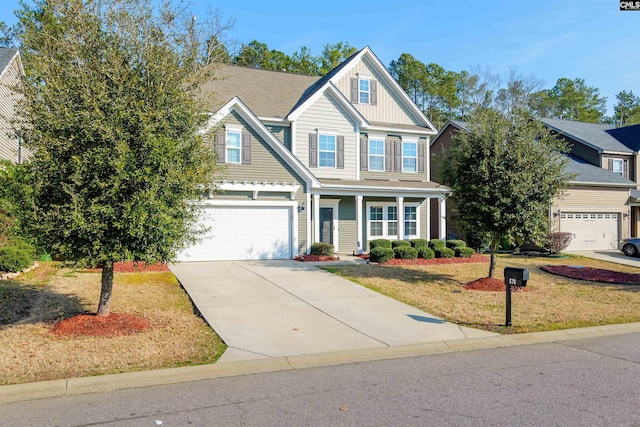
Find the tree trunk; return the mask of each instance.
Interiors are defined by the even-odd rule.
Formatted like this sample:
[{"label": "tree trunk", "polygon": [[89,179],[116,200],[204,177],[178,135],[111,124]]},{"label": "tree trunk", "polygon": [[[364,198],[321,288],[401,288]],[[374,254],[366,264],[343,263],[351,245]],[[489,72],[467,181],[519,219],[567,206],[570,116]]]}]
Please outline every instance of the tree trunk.
[{"label": "tree trunk", "polygon": [[105,263],[102,268],[101,283],[101,291],[99,305],[97,313],[97,316],[108,316],[110,312],[110,305],[112,293],[113,281],[113,263]]},{"label": "tree trunk", "polygon": [[494,276],[497,258],[497,250],[499,242],[497,239],[491,242],[490,251],[490,262],[489,273],[488,277],[493,278]]}]

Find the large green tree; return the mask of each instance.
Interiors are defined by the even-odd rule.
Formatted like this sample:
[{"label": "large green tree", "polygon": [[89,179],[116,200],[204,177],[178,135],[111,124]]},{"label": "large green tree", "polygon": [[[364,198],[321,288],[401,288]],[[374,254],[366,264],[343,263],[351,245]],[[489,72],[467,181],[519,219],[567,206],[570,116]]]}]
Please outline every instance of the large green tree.
[{"label": "large green tree", "polygon": [[103,268],[98,315],[109,314],[113,282],[113,264],[119,261],[162,262],[174,259],[177,252],[196,237],[197,208],[193,204],[210,185],[216,168],[211,144],[198,131],[206,120],[202,106],[197,102],[198,82],[207,77],[210,68],[203,59],[211,45],[197,45],[192,15],[177,14],[170,3],[159,3],[143,0],[35,0],[32,6],[24,4],[19,13],[18,35],[26,73],[25,83],[16,89],[24,95],[19,125],[34,156],[23,166],[32,192],[21,201],[20,226],[43,247],[78,265],[99,265]]},{"label": "large green tree", "polygon": [[636,124],[640,123],[640,97],[634,95],[632,91],[628,91],[623,90],[616,95],[617,102],[614,107],[615,116],[614,121],[617,126],[622,126]]},{"label": "large green tree", "polygon": [[559,78],[553,88],[541,91],[533,95],[531,107],[539,117],[548,117],[596,123],[601,121],[605,118],[606,108],[606,99],[600,96],[599,89],[587,85],[584,79],[578,78],[572,80],[567,78]]},{"label": "large green tree", "polygon": [[491,259],[488,277],[494,277],[497,251],[500,239],[507,238],[518,242],[536,241],[548,231],[548,217],[549,207],[553,198],[559,195],[568,182],[569,176],[565,170],[564,143],[554,138],[540,122],[518,110],[509,118],[494,109],[478,109],[469,119],[469,130],[457,133],[453,138],[453,147],[440,158],[443,183],[451,189],[451,199],[455,204],[455,219],[466,232],[487,236],[490,242]]}]

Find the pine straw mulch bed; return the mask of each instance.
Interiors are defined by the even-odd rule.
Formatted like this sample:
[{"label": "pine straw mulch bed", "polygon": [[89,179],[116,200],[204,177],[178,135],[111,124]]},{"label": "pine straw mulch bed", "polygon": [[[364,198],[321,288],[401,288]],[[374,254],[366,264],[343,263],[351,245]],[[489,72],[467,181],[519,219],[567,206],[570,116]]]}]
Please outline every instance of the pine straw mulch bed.
[{"label": "pine straw mulch bed", "polygon": [[580,266],[558,265],[545,265],[540,268],[549,273],[575,279],[614,284],[619,284],[640,285],[640,274],[636,274],[620,272],[599,268]]}]

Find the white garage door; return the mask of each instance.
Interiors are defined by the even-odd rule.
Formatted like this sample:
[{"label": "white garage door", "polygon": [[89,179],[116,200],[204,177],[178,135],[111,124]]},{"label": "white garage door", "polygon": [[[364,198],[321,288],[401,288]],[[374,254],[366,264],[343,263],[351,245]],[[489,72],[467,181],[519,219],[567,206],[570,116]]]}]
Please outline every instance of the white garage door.
[{"label": "white garage door", "polygon": [[576,250],[598,250],[617,249],[618,241],[619,215],[612,213],[562,213],[560,220],[560,230],[564,232],[568,232],[573,234],[573,239],[566,251]]},{"label": "white garage door", "polygon": [[180,261],[248,260],[269,259],[291,259],[291,211],[289,207],[225,207],[204,207],[201,222],[204,226],[208,227],[208,231],[201,236],[201,241],[184,251],[178,257]]}]

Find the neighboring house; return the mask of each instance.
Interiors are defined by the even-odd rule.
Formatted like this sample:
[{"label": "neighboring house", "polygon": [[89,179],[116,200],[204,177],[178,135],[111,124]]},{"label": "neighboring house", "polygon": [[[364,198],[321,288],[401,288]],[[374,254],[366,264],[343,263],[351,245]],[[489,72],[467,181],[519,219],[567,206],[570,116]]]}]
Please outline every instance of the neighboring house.
[{"label": "neighboring house", "polygon": [[[628,169],[631,151],[605,133],[609,128],[604,125],[592,125],[593,129],[581,135],[591,141],[589,146],[572,139],[568,139],[565,132],[561,133],[569,143],[571,151],[567,156],[567,170],[574,176],[562,196],[554,200],[549,210],[550,230],[568,232],[574,234],[568,250],[592,250],[617,249],[618,241],[631,235],[631,222],[629,206],[631,192],[635,191],[636,184],[616,170],[606,170],[611,160],[617,160],[620,155]],[[468,130],[469,123],[452,120],[447,123],[432,142],[431,151],[436,156],[452,145],[452,135],[460,131]],[[454,221],[447,221],[447,235],[451,238],[464,235],[456,227]],[[551,122],[557,127],[551,128],[557,133],[566,121],[544,118],[543,122],[549,127]],[[439,171],[436,162],[432,161],[432,179],[437,179]],[[450,219],[454,208],[450,202],[446,206],[446,217]],[[439,214],[432,205],[432,218]],[[580,125],[574,127],[583,129]]]},{"label": "neighboring house", "polygon": [[17,163],[21,163],[28,155],[27,151],[23,148],[21,139],[15,135],[11,128],[10,120],[15,116],[15,110],[18,98],[11,88],[13,85],[18,84],[24,72],[18,49],[0,48],[0,159],[4,159]]},{"label": "neighboring house", "polygon": [[323,77],[317,77],[231,66],[220,66],[215,79],[207,83],[204,92],[225,104],[214,104],[208,129],[215,129],[215,147],[218,161],[226,165],[226,173],[220,179],[218,189],[203,205],[202,225],[211,228],[202,240],[178,256],[182,261],[196,261],[230,259],[288,259],[307,252],[313,242],[332,243],[338,252],[349,253],[367,250],[369,241],[376,238],[401,239],[443,237],[445,232],[432,234],[428,201],[436,200],[439,207],[445,204],[446,188],[430,180],[429,144],[436,130],[369,48],[365,47]]}]

